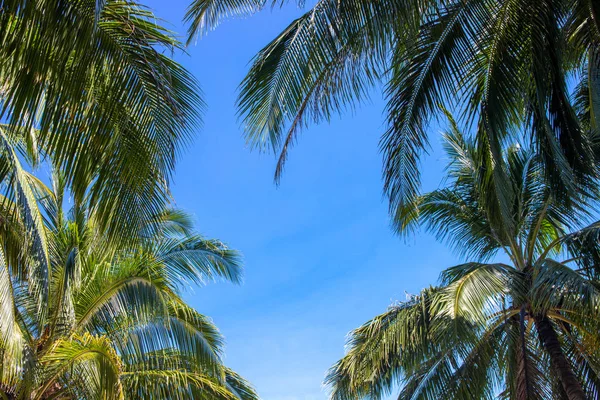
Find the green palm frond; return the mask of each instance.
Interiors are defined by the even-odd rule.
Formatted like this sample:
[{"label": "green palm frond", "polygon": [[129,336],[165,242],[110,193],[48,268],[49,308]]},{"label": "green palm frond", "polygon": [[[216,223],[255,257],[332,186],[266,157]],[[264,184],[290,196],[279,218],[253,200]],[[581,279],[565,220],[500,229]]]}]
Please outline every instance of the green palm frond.
[{"label": "green palm frond", "polygon": [[[276,182],[280,178],[289,150],[295,141],[300,130],[310,121],[329,120],[332,114],[353,106],[354,100],[367,98],[369,90],[384,72],[386,62],[384,38],[390,38],[393,20],[381,20],[390,10],[382,4],[374,3],[367,5],[357,1],[336,2],[323,0],[317,3],[313,9],[291,23],[281,34],[258,53],[247,76],[242,83],[238,104],[248,142],[254,147],[269,149],[279,153],[275,176]],[[400,8],[403,4],[393,5]]]},{"label": "green palm frond", "polygon": [[0,250],[0,361],[0,381],[4,384],[9,387],[15,386],[21,378],[20,372],[23,367],[23,355],[26,345],[18,320],[19,318],[16,299],[14,297],[14,292],[12,279],[10,271],[2,250]]},{"label": "green palm frond", "polygon": [[40,361],[45,367],[45,375],[42,384],[35,394],[35,399],[41,399],[48,394],[49,390],[61,387],[61,380],[75,381],[66,377],[72,374],[76,376],[76,380],[82,384],[77,389],[94,397],[112,399],[123,399],[123,391],[120,379],[122,364],[110,342],[105,337],[97,337],[87,334],[66,340],[58,341],[49,352],[42,357]]},{"label": "green palm frond", "polygon": [[164,235],[168,237],[175,237],[189,235],[193,234],[193,224],[192,216],[182,210],[169,208],[153,216],[142,229],[140,236],[145,237],[152,237],[156,235]]},{"label": "green palm frond", "polygon": [[525,289],[521,283],[516,270],[506,264],[487,264],[469,263],[449,268],[443,272],[441,280],[445,287],[443,294],[447,307],[445,311],[454,319],[466,319],[478,323],[485,323],[490,317],[490,312],[495,312],[505,306],[500,300],[509,295],[518,298],[522,296]]},{"label": "green palm frond", "polygon": [[189,235],[182,239],[167,239],[161,242],[155,252],[158,262],[164,265],[166,273],[170,275],[170,281],[175,282],[200,284],[220,278],[236,283],[240,282],[242,278],[242,272],[239,254],[219,241],[215,240],[208,240],[196,235]]},{"label": "green palm frond", "polygon": [[192,398],[196,399],[235,400],[239,399],[224,386],[214,379],[209,376],[200,373],[183,370],[138,370],[132,373],[124,373],[122,376],[124,383],[125,389],[129,398],[162,399],[187,399]]},{"label": "green palm frond", "polygon": [[[419,163],[428,146],[428,129],[432,120],[440,115],[439,104],[464,111],[462,117],[468,125],[477,125],[477,145],[488,152],[482,182],[496,185],[498,205],[506,213],[510,204],[510,186],[499,178],[505,143],[520,134],[522,143],[531,143],[540,158],[541,172],[555,197],[577,204],[570,196],[575,192],[591,190],[598,175],[598,133],[588,128],[578,112],[583,98],[588,122],[595,120],[597,97],[596,83],[582,85],[577,99],[569,95],[570,86],[597,79],[600,34],[597,5],[593,1],[463,0],[397,0],[357,2],[320,0],[301,18],[294,21],[257,54],[242,84],[238,105],[247,140],[260,149],[272,147],[279,155],[275,176],[279,179],[290,148],[297,138],[299,130],[311,122],[327,121],[332,114],[351,110],[366,98],[370,89],[381,81],[385,89],[387,128],[380,141],[384,160],[384,190],[390,201],[391,215],[405,212],[417,201],[420,190]],[[215,27],[223,19],[232,15],[249,15],[268,3],[242,0],[225,2],[193,1],[186,18],[190,24],[189,37]]]},{"label": "green palm frond", "polygon": [[376,317],[351,333],[348,342],[349,350],[345,357],[330,369],[325,381],[331,388],[331,398],[340,400],[366,397],[379,398],[390,391],[394,384],[401,381],[403,369],[408,375],[418,369],[422,362],[439,351],[434,342],[430,340],[432,335],[430,325],[435,316],[440,291],[433,288],[422,291],[420,295],[398,305],[393,306],[385,313]]},{"label": "green palm frond", "polygon": [[197,311],[180,301],[177,303],[172,302],[170,306],[171,308],[167,325],[170,329],[174,331],[178,328],[183,332],[182,336],[187,337],[188,343],[193,343],[192,351],[187,353],[199,355],[198,359],[208,358],[212,361],[219,361],[223,351],[224,339],[218,329],[214,324],[211,319],[197,312]]},{"label": "green palm frond", "polygon": [[263,8],[266,2],[263,0],[232,0],[225,2],[217,0],[196,0],[191,3],[186,12],[184,19],[189,24],[188,33],[188,45],[192,42],[197,35],[201,36],[216,28],[223,19],[231,16],[240,17],[252,15]]},{"label": "green palm frond", "polygon": [[106,332],[118,349],[124,361],[127,370],[133,372],[142,367],[152,369],[179,369],[186,368],[192,370],[200,369],[204,373],[223,380],[224,376],[222,358],[224,339],[211,320],[179,301],[175,304],[171,304],[168,313],[156,312],[154,316],[144,323],[136,318],[125,316],[118,317],[114,323],[97,324],[96,329],[100,332]]},{"label": "green palm frond", "polygon": [[543,264],[538,270],[534,270],[534,273],[531,291],[531,305],[533,312],[546,312],[550,309],[558,309],[564,312],[569,313],[573,312],[580,313],[596,313],[600,299],[598,289],[594,283],[577,272],[565,265],[554,261],[550,259],[546,259]]},{"label": "green palm frond", "polygon": [[[91,197],[99,226],[111,237],[124,241],[140,226],[135,224],[162,210],[169,200],[167,183],[178,155],[199,123],[199,113],[203,106],[197,82],[188,72],[163,52],[181,48],[173,33],[165,29],[148,9],[131,1],[72,1],[42,0],[34,2],[11,0],[2,3],[3,12],[0,20],[3,61],[0,65],[2,116],[9,119],[12,127],[38,128],[36,135],[39,147],[51,157],[55,167],[63,171],[75,197],[80,203],[85,196]],[[51,8],[53,13],[42,12]]]},{"label": "green palm frond", "polygon": [[248,382],[239,375],[229,368],[225,368],[226,381],[226,385],[229,391],[233,393],[238,399],[243,400],[258,400],[259,398],[258,394],[249,382]]},{"label": "green palm frond", "polygon": [[597,267],[600,261],[600,222],[595,222],[591,224],[565,236],[556,241],[556,245],[566,247],[571,260],[582,269],[582,273],[595,278],[598,274]]},{"label": "green palm frond", "polygon": [[462,79],[454,75],[461,66],[468,65],[473,52],[469,34],[464,26],[467,22],[475,24],[484,22],[487,17],[484,2],[473,0],[456,4],[442,9],[436,14],[425,14],[425,20],[409,48],[399,47],[393,56],[391,76],[386,91],[388,102],[387,108],[388,130],[382,137],[381,145],[384,156],[384,189],[390,200],[391,211],[410,203],[417,193],[420,182],[419,163],[420,154],[427,148],[426,125],[433,112],[437,110],[439,102],[438,98],[452,95]]},{"label": "green palm frond", "polygon": [[47,234],[43,222],[43,217],[40,210],[30,176],[24,169],[9,136],[4,129],[0,128],[0,139],[2,143],[2,151],[8,164],[8,174],[4,179],[8,181],[8,187],[5,199],[12,200],[11,202],[16,207],[24,226],[27,240],[25,246],[31,249],[32,258],[27,264],[28,285],[32,295],[38,297],[40,309],[38,315],[40,326],[45,322],[45,310],[42,305],[47,301],[48,293],[48,284],[50,269],[50,263]]},{"label": "green palm frond", "polygon": [[80,291],[76,294],[75,315],[77,322],[75,330],[84,329],[90,324],[94,324],[96,318],[109,323],[117,317],[129,315],[141,322],[148,321],[158,312],[166,313],[167,311],[163,296],[171,294],[172,288],[168,281],[149,265],[138,259],[122,261],[116,268],[108,264],[95,266],[94,274],[85,282]]}]

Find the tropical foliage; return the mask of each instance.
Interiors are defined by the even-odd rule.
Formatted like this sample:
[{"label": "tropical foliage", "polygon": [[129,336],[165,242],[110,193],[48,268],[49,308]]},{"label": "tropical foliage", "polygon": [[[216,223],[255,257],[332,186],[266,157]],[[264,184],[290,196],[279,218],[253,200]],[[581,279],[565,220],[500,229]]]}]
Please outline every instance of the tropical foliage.
[{"label": "tropical foliage", "polygon": [[[332,399],[382,398],[397,387],[400,399],[487,398],[580,400],[600,397],[600,223],[590,211],[599,197],[600,163],[600,5],[594,0],[320,0],[258,53],[241,87],[238,107],[250,145],[279,152],[275,178],[280,177],[290,149],[302,128],[360,104],[379,83],[385,87],[387,128],[380,141],[384,159],[384,185],[397,231],[405,233],[421,224],[471,261],[444,270],[438,286],[425,289],[352,332],[347,353],[326,376]],[[222,243],[197,236],[187,215],[170,207],[169,180],[179,153],[199,123],[203,103],[196,80],[169,55],[183,46],[149,9],[130,0],[0,0],[0,397],[8,399],[258,399],[250,384],[222,363],[223,339],[212,321],[182,301],[181,292],[188,285],[219,279],[239,283],[241,270],[238,254]],[[465,124],[475,127],[472,137],[465,138],[451,118],[444,145],[450,158],[448,187],[420,195],[419,159],[428,146],[427,127],[442,103],[461,111]],[[224,17],[253,14],[270,4],[262,0],[193,0],[185,18],[189,23],[188,42],[218,25]],[[38,168],[52,174],[51,188],[31,172]]]},{"label": "tropical foliage", "polygon": [[[301,128],[311,121],[329,120],[332,114],[352,108],[369,95],[370,88],[381,81],[387,101],[387,128],[380,141],[384,159],[385,192],[389,196],[392,213],[416,200],[420,179],[419,159],[428,146],[427,128],[440,103],[461,111],[468,123],[477,122],[480,144],[493,147],[491,155],[498,161],[505,140],[514,132],[525,132],[523,142],[531,142],[540,155],[546,177],[558,193],[567,192],[582,179],[595,173],[589,144],[584,134],[588,127],[597,129],[600,80],[600,4],[591,0],[318,0],[310,10],[297,19],[259,52],[242,84],[238,104],[248,142],[260,148],[272,147],[279,155],[275,176],[279,178],[289,150]],[[227,16],[251,14],[269,5],[275,6],[286,2],[255,0],[194,0],[188,10],[190,38],[207,32]],[[577,119],[577,111],[582,106],[588,118]],[[574,87],[577,96],[569,96]]]},{"label": "tropical foliage", "polygon": [[203,104],[196,79],[168,55],[182,47],[172,32],[160,25],[161,21],[147,9],[129,0],[0,0],[0,121],[28,132],[35,130],[35,139],[29,142],[44,156],[51,156],[53,165],[67,178],[73,196],[80,202],[89,197],[88,204],[96,211],[98,228],[117,240],[124,240],[141,228],[135,224],[161,211],[169,201],[168,184],[177,156],[199,123]]},{"label": "tropical foliage", "polygon": [[[184,303],[180,293],[189,284],[201,284],[218,278],[238,283],[242,273],[238,254],[218,241],[204,239],[194,232],[188,215],[170,208],[169,180],[179,153],[199,123],[203,104],[196,80],[169,56],[182,45],[147,8],[127,0],[0,0],[0,398],[15,399],[257,399],[256,393],[246,381],[223,364],[223,338],[211,320]],[[42,182],[32,171],[52,173],[52,189]],[[69,202],[72,206],[68,212],[62,209]]]},{"label": "tropical foliage", "polygon": [[[241,276],[239,256],[219,241],[207,240],[194,233],[189,217],[180,211],[167,209],[145,221],[136,236],[127,241],[128,246],[115,246],[98,228],[96,214],[86,203],[76,203],[66,214],[61,207],[66,201],[66,178],[56,175],[51,190],[30,174],[17,169],[10,178],[20,190],[17,196],[3,196],[0,257],[0,397],[11,399],[248,399],[258,399],[250,384],[222,364],[223,338],[211,320],[186,304],[180,296],[181,289],[191,284],[201,284],[216,279],[238,282]],[[21,192],[32,202],[21,203]]]},{"label": "tropical foliage", "polygon": [[552,189],[545,182],[543,157],[531,149],[515,145],[507,147],[492,176],[498,177],[505,186],[487,183],[481,160],[487,157],[472,139],[463,137],[453,120],[445,137],[445,147],[450,160],[448,186],[422,195],[397,213],[398,228],[404,231],[417,222],[453,247],[461,255],[474,261],[452,267],[442,272],[440,285],[426,289],[402,303],[395,305],[351,333],[348,352],[330,371],[327,378],[332,399],[382,398],[396,388],[400,399],[564,399],[590,399],[600,397],[600,316],[599,255],[600,223],[581,224],[592,217],[588,213],[594,193],[578,192],[577,201],[567,202],[554,196]]}]

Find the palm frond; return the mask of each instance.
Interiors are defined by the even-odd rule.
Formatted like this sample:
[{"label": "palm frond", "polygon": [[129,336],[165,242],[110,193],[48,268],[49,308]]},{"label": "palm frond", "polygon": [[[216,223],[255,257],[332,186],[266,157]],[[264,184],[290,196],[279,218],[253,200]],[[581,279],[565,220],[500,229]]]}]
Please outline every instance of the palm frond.
[{"label": "palm frond", "polygon": [[187,44],[189,45],[196,36],[202,36],[214,29],[220,24],[223,19],[234,16],[238,16],[242,17],[251,15],[262,9],[267,2],[263,0],[232,0],[225,2],[217,0],[194,0],[187,9],[183,20],[189,24]]},{"label": "palm frond", "polygon": [[228,368],[225,369],[226,379],[226,385],[229,391],[233,393],[239,400],[258,400],[259,396],[251,384],[244,379],[234,371]]},{"label": "palm frond", "polygon": [[[377,81],[386,64],[385,39],[390,37],[393,20],[380,20],[390,12],[389,7],[376,3],[367,4],[355,1],[340,3],[329,0],[321,0],[313,9],[291,23],[281,34],[258,53],[248,74],[242,83],[238,104],[248,142],[253,146],[263,149],[271,148],[279,154],[275,175],[276,182],[280,178],[289,150],[295,141],[298,133],[307,122],[327,120],[335,113],[352,106],[354,102],[367,98],[369,89]],[[404,0],[391,6],[403,10]]]},{"label": "palm frond", "polygon": [[[0,114],[9,119],[11,126],[21,126],[25,129],[36,128],[40,148],[51,157],[55,166],[63,171],[75,197],[80,202],[87,195],[92,196],[99,226],[111,237],[124,240],[140,227],[131,224],[159,211],[169,201],[166,185],[178,154],[199,122],[199,113],[203,105],[197,83],[186,70],[162,52],[180,47],[172,32],[166,30],[148,9],[129,1],[72,1],[42,0],[35,2],[12,0],[3,2],[3,12],[0,20],[3,55],[0,72],[3,87]],[[42,12],[51,8],[55,13]]]},{"label": "palm frond", "polygon": [[230,249],[220,241],[214,240],[208,240],[196,235],[189,235],[182,239],[167,239],[159,243],[156,253],[157,262],[163,264],[171,282],[182,284],[203,284],[208,281],[220,278],[236,283],[240,283],[242,278],[242,271],[239,253]]},{"label": "palm frond", "polygon": [[38,319],[38,323],[43,326],[46,316],[44,306],[48,297],[48,289],[50,269],[50,262],[46,230],[43,224],[43,218],[38,205],[34,189],[31,184],[30,176],[23,168],[9,137],[4,130],[0,127],[0,139],[2,143],[2,149],[5,158],[10,166],[8,197],[14,199],[13,203],[17,208],[26,231],[27,242],[25,245],[31,249],[32,258],[28,265],[27,275],[29,288],[33,297],[38,297]]},{"label": "palm frond", "polygon": [[223,385],[211,377],[201,373],[182,370],[137,370],[134,372],[124,372],[122,376],[126,393],[131,398],[162,399],[187,399],[191,398],[205,400],[211,399],[220,400],[237,400],[238,398]]},{"label": "palm frond", "polygon": [[41,399],[55,389],[55,384],[59,384],[62,377],[66,374],[70,374],[74,367],[79,368],[80,379],[86,385],[92,385],[87,387],[83,386],[78,389],[85,390],[89,394],[109,399],[123,399],[123,391],[119,377],[120,377],[122,365],[120,359],[107,339],[103,337],[97,337],[87,334],[67,340],[59,341],[40,361],[46,367],[46,375],[42,384],[35,394],[35,399]]}]

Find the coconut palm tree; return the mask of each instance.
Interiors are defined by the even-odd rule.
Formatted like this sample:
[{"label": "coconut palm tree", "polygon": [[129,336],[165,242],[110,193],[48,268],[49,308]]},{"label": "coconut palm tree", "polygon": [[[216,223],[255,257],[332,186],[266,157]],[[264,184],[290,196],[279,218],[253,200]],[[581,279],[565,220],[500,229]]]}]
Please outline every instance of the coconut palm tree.
[{"label": "coconut palm tree", "polygon": [[166,29],[150,10],[129,0],[0,0],[0,121],[13,127],[35,132],[35,139],[30,143],[51,158],[54,167],[61,170],[68,181],[73,194],[80,202],[86,197],[93,199],[89,203],[96,211],[98,227],[120,242],[140,228],[134,224],[162,210],[169,200],[168,185],[177,156],[200,123],[200,112],[203,106],[198,84],[194,77],[170,56],[181,47],[174,33]]},{"label": "coconut palm tree", "polygon": [[[223,338],[210,319],[188,306],[181,298],[181,290],[190,284],[200,284],[216,279],[238,282],[242,276],[238,254],[218,241],[204,239],[194,233],[189,217],[180,211],[167,209],[141,224],[142,228],[128,246],[116,246],[99,230],[93,210],[87,204],[75,202],[70,212],[63,212],[67,179],[58,174],[51,189],[32,179],[32,192],[42,211],[49,266],[47,275],[31,273],[41,261],[37,253],[28,251],[35,244],[29,239],[27,223],[8,197],[2,203],[0,245],[0,397],[7,399],[249,399],[258,398],[251,386],[222,362]],[[16,254],[15,248],[24,249]]]},{"label": "coconut palm tree", "polygon": [[[149,10],[129,0],[0,0],[0,335],[0,397],[37,399],[96,398],[145,398],[254,399],[257,395],[242,378],[222,364],[223,339],[211,321],[184,303],[179,295],[186,284],[219,278],[237,282],[241,272],[237,254],[219,242],[206,240],[195,234],[186,215],[164,209],[170,199],[168,183],[176,158],[200,120],[199,113],[203,105],[196,80],[168,55],[182,46]],[[54,190],[50,190],[31,172],[35,167],[56,171]],[[62,212],[67,195],[75,205],[70,213]]]},{"label": "coconut palm tree", "polygon": [[[545,173],[559,194],[571,191],[580,178],[594,173],[589,145],[578,117],[576,104],[570,95],[571,86],[577,86],[594,129],[598,129],[600,74],[600,4],[590,0],[342,0],[318,0],[310,10],[293,22],[257,54],[241,88],[238,105],[247,139],[253,146],[272,149],[279,154],[275,177],[279,179],[284,163],[300,129],[310,122],[326,121],[334,114],[355,106],[369,96],[369,89],[381,83],[385,90],[387,128],[380,141],[384,159],[384,181],[392,212],[414,201],[419,189],[419,159],[428,145],[427,128],[440,103],[463,112],[467,122],[479,121],[478,136],[493,146],[492,156],[500,159],[502,143],[513,130],[519,129],[541,154]],[[258,0],[193,0],[187,14],[190,39],[213,28],[226,16],[251,14],[267,6],[287,3]]]},{"label": "coconut palm tree", "polygon": [[[490,398],[525,399],[584,399],[600,397],[600,338],[599,289],[600,221],[584,227],[583,221],[589,220],[588,208],[592,201],[586,192],[577,193],[578,201],[568,204],[556,197],[544,178],[542,157],[531,149],[514,145],[504,149],[502,163],[493,166],[497,171],[488,175],[481,160],[487,157],[473,139],[464,137],[452,120],[450,131],[445,134],[445,146],[449,159],[449,186],[419,196],[412,205],[399,209],[396,218],[398,229],[404,232],[417,222],[448,243],[461,255],[474,261],[446,269],[442,274],[439,286],[426,289],[404,302],[395,305],[351,333],[348,352],[329,372],[326,380],[333,399],[381,398],[396,388],[400,399],[486,399]],[[495,191],[498,185],[488,182],[488,176],[502,177],[502,196]]]}]

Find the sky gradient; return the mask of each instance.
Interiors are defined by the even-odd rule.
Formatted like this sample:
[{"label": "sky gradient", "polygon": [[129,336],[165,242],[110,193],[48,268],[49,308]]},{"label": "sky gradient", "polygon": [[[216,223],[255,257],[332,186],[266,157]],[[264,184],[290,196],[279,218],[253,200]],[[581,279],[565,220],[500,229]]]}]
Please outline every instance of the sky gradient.
[{"label": "sky gradient", "polygon": [[[191,290],[185,297],[199,311],[212,317],[226,337],[226,363],[252,382],[264,400],[321,400],[327,397],[322,382],[327,369],[343,355],[346,334],[372,317],[385,311],[387,306],[435,282],[442,269],[457,263],[458,259],[432,237],[422,232],[407,238],[398,238],[390,229],[386,202],[382,195],[381,156],[378,150],[379,137],[384,128],[384,104],[380,89],[373,89],[372,101],[327,123],[312,126],[302,131],[298,144],[293,148],[280,187],[273,185],[274,156],[253,151],[246,146],[235,110],[237,87],[246,72],[252,56],[295,18],[307,10],[292,6],[260,13],[252,18],[229,20],[177,57],[200,81],[208,106],[204,118],[204,126],[178,163],[173,188],[176,204],[194,215],[200,233],[211,238],[218,238],[244,254],[245,282],[240,286],[218,283]],[[446,160],[439,149],[440,129],[434,124],[429,131],[433,150],[422,164],[424,189],[434,189],[441,183]],[[174,31],[184,34],[185,29],[181,23],[188,0],[146,0],[157,16],[170,22]]]}]

